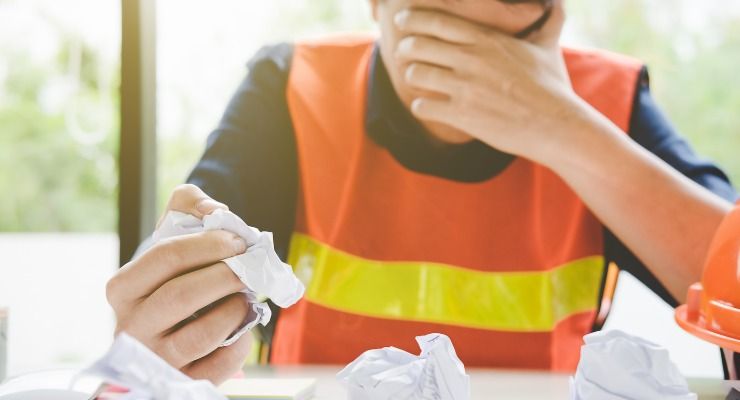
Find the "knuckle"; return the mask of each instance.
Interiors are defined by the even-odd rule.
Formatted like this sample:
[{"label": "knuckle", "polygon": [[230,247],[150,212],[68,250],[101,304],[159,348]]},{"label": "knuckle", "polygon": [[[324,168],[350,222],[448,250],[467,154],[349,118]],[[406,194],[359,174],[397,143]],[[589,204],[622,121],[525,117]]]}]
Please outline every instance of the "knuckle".
[{"label": "knuckle", "polygon": [[464,94],[463,96],[464,88],[465,84],[453,84],[455,85],[450,85],[449,90],[449,92],[450,100],[454,102],[459,102],[462,96],[463,98]]},{"label": "knuckle", "polygon": [[173,268],[179,266],[184,262],[182,248],[181,250],[180,241],[175,237],[172,237],[163,239],[154,245],[149,251],[149,255],[151,258],[153,263],[162,266]]},{"label": "knuckle", "polygon": [[230,295],[229,295],[227,300],[231,306],[235,308],[235,314],[241,316],[246,317],[250,310],[250,305],[243,293],[235,293]]},{"label": "knuckle", "polygon": [[485,61],[477,54],[477,50],[472,47],[462,50],[460,56],[460,65],[465,66],[465,69],[471,71],[478,71],[482,70],[485,66]]},{"label": "knuckle", "polygon": [[193,329],[184,334],[173,335],[167,338],[167,351],[175,361],[176,359],[179,365],[185,365],[203,356],[213,349],[208,349],[206,344],[213,341],[209,336],[205,330]]},{"label": "knuckle", "polygon": [[129,312],[122,315],[116,315],[116,323],[114,333],[117,335],[123,332],[135,338],[143,343],[148,343],[150,338],[156,337],[156,334],[152,328],[147,324],[147,319],[142,317],[142,315],[135,312]]},{"label": "knuckle", "polygon": [[114,334],[117,335],[122,332],[126,332],[128,334],[134,334],[133,330],[133,326],[130,321],[130,320],[118,317],[115,329]]},{"label": "knuckle", "polygon": [[185,355],[181,347],[177,344],[172,335],[161,339],[151,345],[151,350],[169,363],[177,368],[187,364],[190,360]]},{"label": "knuckle", "polygon": [[487,29],[483,28],[479,28],[477,29],[473,29],[471,33],[470,33],[472,38],[473,38],[476,43],[482,43],[487,41],[490,36],[490,31]]},{"label": "knuckle", "polygon": [[[220,262],[214,265],[214,267],[221,268],[225,277],[224,282],[224,287],[233,292],[238,292],[242,291],[245,287],[245,285],[237,274],[233,272],[228,265],[224,262]],[[241,292],[236,294],[244,296]],[[245,299],[243,303],[248,303]]]},{"label": "knuckle", "polygon": [[208,246],[210,248],[220,256],[223,255],[230,255],[235,254],[238,249],[236,243],[240,238],[240,237],[230,232],[223,230],[215,230],[217,231],[207,232],[211,242]]},{"label": "knuckle", "polygon": [[198,330],[187,335],[176,336],[172,342],[172,351],[182,360],[188,362],[200,357],[198,357],[202,351],[202,343],[206,343],[207,338],[205,335],[197,333]]},{"label": "knuckle", "polygon": [[475,98],[476,96],[474,92],[474,88],[469,84],[463,83],[457,87],[456,92],[456,99],[461,106],[465,107],[475,102]]},{"label": "knuckle", "polygon": [[169,200],[167,209],[170,210],[187,211],[197,199],[205,197],[200,188],[192,184],[180,184],[173,189]]},{"label": "knuckle", "polygon": [[105,289],[106,299],[109,304],[116,310],[117,306],[121,303],[122,284],[120,274],[117,274],[110,278],[106,284]]},{"label": "knuckle", "polygon": [[475,102],[476,104],[480,104],[482,99],[486,98],[487,93],[488,95],[488,90],[478,85],[470,85],[468,82],[467,86],[471,87],[470,88],[469,90],[471,94],[471,100]]},{"label": "knuckle", "polygon": [[252,341],[249,334],[246,334],[231,346],[232,349],[224,363],[226,376],[233,375],[234,372],[239,370],[239,368],[250,353],[252,346]]},{"label": "knuckle", "polygon": [[162,305],[167,305],[171,307],[178,308],[188,305],[191,296],[188,290],[176,280],[172,280],[163,284],[158,291]]},{"label": "knuckle", "polygon": [[195,193],[197,193],[198,189],[196,185],[190,184],[181,184],[176,186],[172,193],[172,198],[180,198],[189,196]]}]

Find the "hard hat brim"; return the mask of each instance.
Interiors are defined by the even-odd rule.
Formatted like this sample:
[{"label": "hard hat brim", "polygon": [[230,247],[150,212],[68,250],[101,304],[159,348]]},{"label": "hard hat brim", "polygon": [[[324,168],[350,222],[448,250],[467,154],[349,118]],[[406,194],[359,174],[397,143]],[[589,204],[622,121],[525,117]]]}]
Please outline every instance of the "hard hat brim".
[{"label": "hard hat brim", "polygon": [[734,338],[715,331],[708,327],[702,318],[699,318],[695,321],[691,321],[688,317],[688,305],[682,305],[676,309],[675,315],[675,319],[680,327],[689,333],[701,339],[737,353],[740,353],[740,339]]}]

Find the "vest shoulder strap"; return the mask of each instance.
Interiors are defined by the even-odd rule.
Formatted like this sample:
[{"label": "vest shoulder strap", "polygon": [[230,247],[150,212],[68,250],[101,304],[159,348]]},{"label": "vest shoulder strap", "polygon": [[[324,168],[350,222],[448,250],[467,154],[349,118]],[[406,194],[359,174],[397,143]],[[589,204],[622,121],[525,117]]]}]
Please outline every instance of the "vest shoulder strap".
[{"label": "vest shoulder strap", "polygon": [[[326,98],[326,90],[334,91],[341,98],[348,94],[343,92],[355,89],[357,79],[366,78],[369,57],[377,37],[371,34],[351,34],[343,33],[296,43],[289,85],[294,87],[301,86],[304,93]],[[600,50],[563,47],[563,53],[565,61],[575,92],[624,131],[628,131],[639,78],[644,66],[640,61],[627,56]]]},{"label": "vest shoulder strap", "polygon": [[628,132],[638,83],[644,64],[638,60],[624,55],[596,49],[578,49],[565,47],[563,51],[564,57],[574,90],[582,98],[604,115],[608,117],[624,132]]}]

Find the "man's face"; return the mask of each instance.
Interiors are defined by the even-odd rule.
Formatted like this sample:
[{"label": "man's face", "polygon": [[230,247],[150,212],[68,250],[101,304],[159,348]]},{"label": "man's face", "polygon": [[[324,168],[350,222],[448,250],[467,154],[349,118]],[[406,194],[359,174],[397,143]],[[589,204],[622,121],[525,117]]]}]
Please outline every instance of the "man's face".
[{"label": "man's face", "polygon": [[398,43],[403,37],[394,23],[394,17],[401,10],[411,8],[418,8],[436,10],[461,17],[496,30],[513,36],[525,30],[538,20],[543,14],[544,10],[542,5],[538,3],[507,4],[497,0],[371,0],[373,14],[379,25],[381,33],[380,46],[380,51],[394,86],[404,103],[408,106],[413,97],[420,94],[413,89],[406,86],[403,79],[404,72],[408,66],[394,56]]}]

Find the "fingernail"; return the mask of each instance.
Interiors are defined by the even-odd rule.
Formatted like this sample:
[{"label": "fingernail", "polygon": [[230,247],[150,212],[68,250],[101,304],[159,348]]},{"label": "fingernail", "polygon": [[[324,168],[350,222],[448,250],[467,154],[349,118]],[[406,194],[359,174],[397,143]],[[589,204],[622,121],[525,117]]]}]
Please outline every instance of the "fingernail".
[{"label": "fingernail", "polygon": [[399,27],[403,27],[408,19],[409,11],[408,9],[404,9],[395,14],[394,19],[395,24]]},{"label": "fingernail", "polygon": [[204,215],[207,215],[211,213],[215,210],[219,208],[227,210],[229,208],[225,205],[212,199],[207,199],[202,200],[196,204],[196,210]]},{"label": "fingernail", "polygon": [[419,111],[423,104],[423,99],[421,98],[415,98],[411,103],[411,107],[410,107],[413,114],[418,114]]},{"label": "fingernail", "polygon": [[401,54],[406,53],[410,53],[415,40],[417,40],[413,37],[411,36],[407,36],[403,38],[397,43],[397,53]]},{"label": "fingernail", "polygon": [[414,69],[416,69],[416,64],[411,62],[405,70],[404,74],[404,78],[406,82],[410,82],[412,79],[412,74],[414,73]]}]

